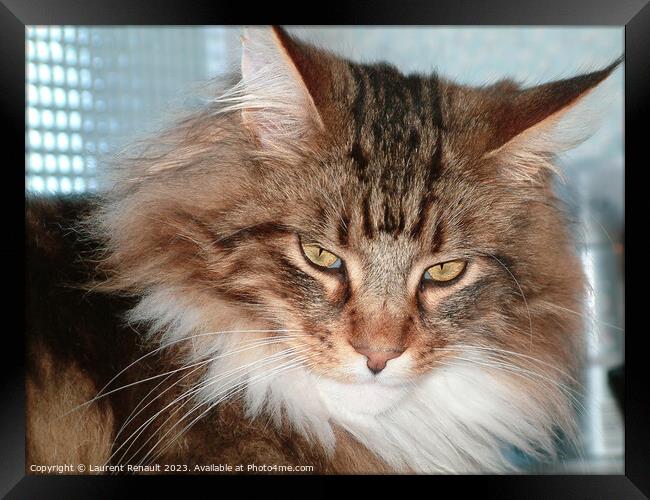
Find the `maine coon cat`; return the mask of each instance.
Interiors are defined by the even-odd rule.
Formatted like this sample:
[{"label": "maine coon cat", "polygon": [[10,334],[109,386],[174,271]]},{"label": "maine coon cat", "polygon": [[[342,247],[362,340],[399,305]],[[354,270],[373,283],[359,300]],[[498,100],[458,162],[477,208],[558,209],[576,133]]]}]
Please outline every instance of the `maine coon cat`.
[{"label": "maine coon cat", "polygon": [[580,113],[590,94],[617,66],[530,88],[507,79],[481,88],[456,84],[438,75],[404,75],[387,64],[358,64],[299,41],[281,29],[252,28],[244,32],[241,80],[206,106],[145,143],[113,170],[110,187],[95,197],[77,200],[28,200],[28,297],[27,466],[67,461],[92,465],[88,472],[202,472],[210,464],[310,465],[316,473],[410,472],[441,473],[494,472],[512,470],[505,451],[513,447],[530,456],[553,458],[558,434],[573,434],[585,283],[563,209],[553,191],[554,156],[582,140],[588,119]]}]

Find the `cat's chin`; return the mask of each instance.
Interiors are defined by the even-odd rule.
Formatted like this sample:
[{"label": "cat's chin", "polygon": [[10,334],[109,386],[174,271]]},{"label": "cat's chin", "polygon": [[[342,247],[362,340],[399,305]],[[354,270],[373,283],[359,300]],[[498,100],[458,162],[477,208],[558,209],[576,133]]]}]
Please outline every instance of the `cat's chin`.
[{"label": "cat's chin", "polygon": [[400,403],[412,390],[412,385],[401,381],[383,381],[378,378],[352,382],[345,382],[323,377],[318,380],[317,385],[323,400],[330,410],[337,415],[342,413],[347,416],[362,415],[372,416],[381,414],[389,411]]}]

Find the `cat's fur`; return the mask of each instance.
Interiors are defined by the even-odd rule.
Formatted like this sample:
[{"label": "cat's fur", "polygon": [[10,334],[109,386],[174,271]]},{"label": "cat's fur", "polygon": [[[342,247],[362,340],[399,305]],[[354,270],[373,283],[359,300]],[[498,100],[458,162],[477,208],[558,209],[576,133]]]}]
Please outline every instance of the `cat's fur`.
[{"label": "cat's fur", "polygon": [[[241,81],[211,104],[150,141],[113,171],[111,188],[92,201],[28,202],[28,466],[64,457],[95,464],[135,464],[140,463],[313,465],[316,473],[401,472],[477,472],[509,470],[503,451],[512,446],[532,456],[553,456],[557,432],[572,434],[575,381],[580,353],[583,276],[560,204],[552,192],[553,156],[576,142],[561,126],[584,99],[615,67],[527,89],[509,80],[479,88],[457,85],[438,76],[403,75],[390,65],[358,65],[295,40],[281,29],[252,29],[244,37]],[[459,257],[469,261],[464,277],[448,287],[425,287],[419,282],[427,266]],[[301,255],[299,239],[318,243],[343,258],[343,270],[334,274],[313,268]],[[353,346],[404,352],[375,377]],[[102,389],[105,396],[61,417]]]}]

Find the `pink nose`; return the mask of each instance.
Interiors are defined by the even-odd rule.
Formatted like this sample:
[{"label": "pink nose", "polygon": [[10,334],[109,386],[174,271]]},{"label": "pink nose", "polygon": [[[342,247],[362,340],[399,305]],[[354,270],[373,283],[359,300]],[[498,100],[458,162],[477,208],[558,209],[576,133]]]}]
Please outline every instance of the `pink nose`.
[{"label": "pink nose", "polygon": [[376,374],[383,370],[389,360],[399,357],[404,351],[404,349],[372,350],[374,349],[359,347],[355,347],[355,350],[367,358],[367,365],[370,370],[371,371]]}]

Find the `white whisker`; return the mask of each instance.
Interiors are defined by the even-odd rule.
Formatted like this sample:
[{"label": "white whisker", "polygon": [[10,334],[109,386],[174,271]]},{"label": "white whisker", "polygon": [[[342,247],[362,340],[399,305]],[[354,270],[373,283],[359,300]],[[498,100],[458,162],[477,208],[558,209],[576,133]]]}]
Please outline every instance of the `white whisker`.
[{"label": "white whisker", "polygon": [[522,297],[527,313],[529,322],[530,332],[530,342],[532,348],[533,338],[533,330],[532,319],[529,308],[528,303],[522,288],[519,282],[514,275],[506,265],[494,255],[488,253],[488,255],[498,262],[508,273],[512,278],[516,284]]},{"label": "white whisker", "polygon": [[[132,434],[133,438],[133,442],[158,416],[181,400],[188,398],[200,392],[203,388],[211,383],[215,383],[240,372],[245,372],[255,365],[264,366],[275,361],[288,353],[294,352],[294,349],[289,349],[272,354],[266,357],[238,367],[203,381],[172,401],[145,422],[137,429]],[[168,416],[168,420],[181,408],[186,404],[188,400]],[[142,448],[155,434],[154,432],[151,437],[133,454],[136,455]],[[128,439],[120,447],[117,451],[125,445]]]},{"label": "white whisker", "polygon": [[200,414],[185,427],[156,455],[159,456],[181,436],[187,432],[193,425],[217,405],[222,402],[228,399],[254,384],[259,383],[269,378],[277,376],[280,373],[303,366],[302,362],[304,358],[289,360],[288,364],[276,369],[268,374],[259,375],[239,384],[232,388],[225,394],[214,401],[204,402],[197,405],[192,409],[168,431],[167,431],[151,449],[139,463],[143,463],[151,452],[158,446],[169,432],[177,425],[184,420],[191,414],[203,405],[208,403],[208,408]]},{"label": "white whisker", "polygon": [[[173,345],[200,337],[226,334],[227,333],[263,333],[286,332],[296,332],[299,330],[228,330],[226,331],[208,332],[189,336],[169,342],[147,353],[134,361],[119,372],[111,379],[105,385],[97,394],[96,396],[61,415],[57,418],[62,418],[71,413],[81,408],[91,404],[99,399],[117,391],[146,381],[161,377],[169,373],[174,373],[174,371],[153,376],[147,379],[132,383],[110,391],[106,393],[102,392],[121,375],[138,363],[151,356]],[[288,339],[293,338],[292,336],[287,336],[282,339]],[[278,337],[272,337],[271,339],[280,338]]]}]

